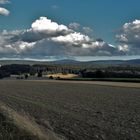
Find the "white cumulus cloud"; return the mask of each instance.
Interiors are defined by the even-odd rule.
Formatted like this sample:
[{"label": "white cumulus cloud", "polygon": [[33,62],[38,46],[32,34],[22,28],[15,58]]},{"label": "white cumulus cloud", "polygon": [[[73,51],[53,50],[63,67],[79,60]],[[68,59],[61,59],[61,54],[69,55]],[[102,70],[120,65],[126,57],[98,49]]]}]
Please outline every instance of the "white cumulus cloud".
[{"label": "white cumulus cloud", "polygon": [[10,11],[4,8],[0,7],[0,15],[8,16],[10,13]]},{"label": "white cumulus cloud", "polygon": [[59,43],[64,43],[74,45],[78,45],[78,46],[83,44],[84,43],[89,43],[91,39],[87,36],[80,33],[74,32],[75,33],[71,33],[69,34],[64,36],[60,36],[51,38],[51,40]]},{"label": "white cumulus cloud", "polygon": [[35,32],[42,33],[50,35],[55,35],[69,32],[69,31],[68,27],[62,24],[58,24],[58,23],[52,21],[46,17],[40,17],[39,19],[34,22],[33,22],[31,27],[32,27],[31,29]]},{"label": "white cumulus cloud", "polygon": [[140,20],[134,20],[133,22],[125,23],[120,31],[116,36],[118,42],[122,44],[119,47],[120,49],[125,51],[126,52],[130,54],[140,54]]},{"label": "white cumulus cloud", "polygon": [[125,23],[123,26],[121,31],[119,32],[121,33],[116,36],[118,40],[119,41],[123,43],[133,44],[134,43],[140,43],[140,20],[136,20],[134,21],[129,23]]}]

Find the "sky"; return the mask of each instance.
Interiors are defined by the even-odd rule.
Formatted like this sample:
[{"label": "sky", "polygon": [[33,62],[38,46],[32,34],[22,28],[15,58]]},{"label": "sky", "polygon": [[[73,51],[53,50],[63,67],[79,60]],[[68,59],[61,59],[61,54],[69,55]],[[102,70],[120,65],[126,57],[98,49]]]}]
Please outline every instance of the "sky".
[{"label": "sky", "polygon": [[37,59],[62,59],[66,58],[71,59],[77,59],[78,57],[82,60],[103,59],[119,59],[140,58],[140,8],[139,10],[140,0],[129,0],[125,1],[119,0],[75,0],[23,0],[25,1],[17,0],[0,0],[0,59],[6,58]]}]

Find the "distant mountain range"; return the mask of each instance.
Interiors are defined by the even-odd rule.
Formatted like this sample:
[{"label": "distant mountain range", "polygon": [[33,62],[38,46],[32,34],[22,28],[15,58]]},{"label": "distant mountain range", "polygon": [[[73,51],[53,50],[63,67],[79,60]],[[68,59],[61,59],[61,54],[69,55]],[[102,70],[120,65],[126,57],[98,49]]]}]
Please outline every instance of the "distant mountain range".
[{"label": "distant mountain range", "polygon": [[75,65],[79,64],[83,64],[87,65],[85,64],[90,65],[140,65],[140,59],[134,59],[130,60],[102,60],[90,61],[84,62],[72,60],[65,60],[55,61],[52,63],[57,64],[77,64]]},{"label": "distant mountain range", "polygon": [[140,65],[140,59],[134,59],[130,60],[105,60],[89,61],[84,62],[72,60],[66,60],[50,61],[36,61],[20,60],[0,60],[0,64],[2,65],[15,64],[28,64],[32,65],[37,64],[50,64],[65,65],[138,65],[136,66]]}]

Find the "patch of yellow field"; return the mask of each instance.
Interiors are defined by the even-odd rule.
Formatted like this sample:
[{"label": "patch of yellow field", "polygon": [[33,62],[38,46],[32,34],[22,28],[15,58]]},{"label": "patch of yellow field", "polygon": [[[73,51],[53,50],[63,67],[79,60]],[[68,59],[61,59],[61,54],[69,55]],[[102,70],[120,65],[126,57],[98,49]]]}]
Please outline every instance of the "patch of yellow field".
[{"label": "patch of yellow field", "polygon": [[52,76],[54,78],[58,78],[58,77],[66,79],[64,78],[74,78],[78,76],[79,75],[73,74],[66,74],[58,73],[56,74],[50,74],[46,76],[48,77]]}]

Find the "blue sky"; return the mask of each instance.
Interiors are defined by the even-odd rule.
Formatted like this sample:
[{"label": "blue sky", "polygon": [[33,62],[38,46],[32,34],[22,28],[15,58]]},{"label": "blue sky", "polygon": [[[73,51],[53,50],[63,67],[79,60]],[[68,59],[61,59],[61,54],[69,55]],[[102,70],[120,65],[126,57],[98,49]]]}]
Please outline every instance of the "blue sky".
[{"label": "blue sky", "polygon": [[[68,0],[17,0],[11,0],[9,4],[0,5],[0,6],[5,8],[9,10],[11,15],[7,16],[0,16],[0,30],[22,30],[31,28],[31,24],[37,19],[42,16],[50,19],[53,21],[57,22],[58,24],[62,24],[67,26],[71,23],[78,23],[83,27],[88,27],[92,29],[94,29],[93,30],[92,34],[94,38],[100,38],[104,40],[104,41],[113,45],[117,45],[115,36],[125,23],[131,23],[137,19],[140,19],[140,8],[139,10],[140,1],[138,0],[128,0],[126,1],[118,0]],[[135,54],[138,55],[140,54]]]}]

